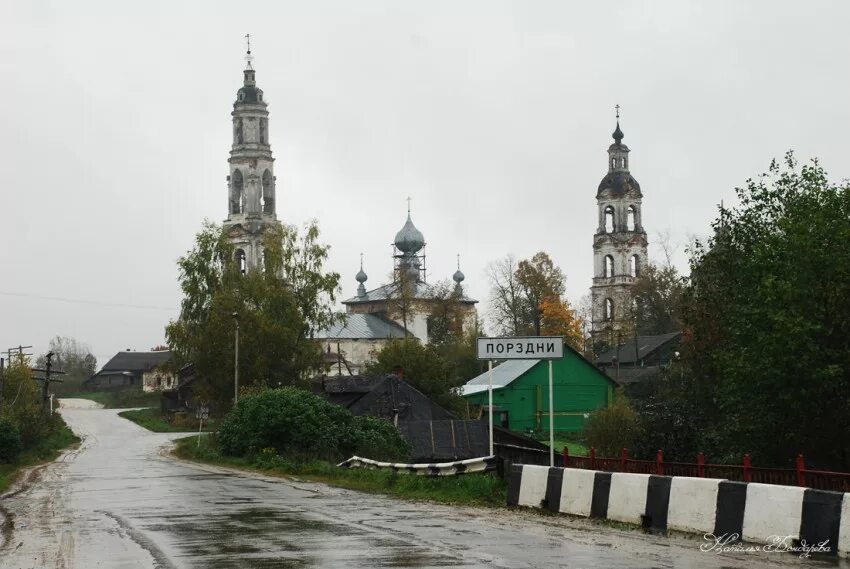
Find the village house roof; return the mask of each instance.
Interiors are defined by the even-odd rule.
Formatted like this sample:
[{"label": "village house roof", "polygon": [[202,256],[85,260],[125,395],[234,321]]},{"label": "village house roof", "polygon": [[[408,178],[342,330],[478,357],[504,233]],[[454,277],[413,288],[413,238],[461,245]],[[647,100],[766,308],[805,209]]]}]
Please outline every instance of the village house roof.
[{"label": "village house roof", "polygon": [[168,350],[160,351],[127,351],[119,352],[114,356],[104,365],[99,373],[108,372],[142,372],[149,371],[171,359],[171,352]]},{"label": "village house roof", "polygon": [[313,338],[323,340],[338,339],[342,340],[349,339],[377,339],[404,338],[413,334],[405,331],[403,327],[392,321],[379,315],[366,313],[362,314],[349,313],[345,315],[345,320],[325,330],[319,331]]},{"label": "village house roof", "polygon": [[[533,367],[542,360],[508,360],[501,364],[493,368],[493,389],[500,389],[509,385]],[[489,383],[489,371],[484,373],[470,380],[461,387],[461,395],[465,396],[484,391],[487,391]]]},{"label": "village house roof", "polygon": [[658,335],[640,336],[626,340],[617,347],[613,347],[599,355],[596,359],[597,365],[607,366],[612,365],[617,361],[621,364],[627,364],[632,365],[637,364],[671,343],[678,343],[682,335],[681,331]]},{"label": "village house roof", "polygon": [[[346,305],[353,304],[360,304],[374,302],[384,302],[396,296],[397,285],[390,283],[367,292],[362,296],[355,296],[341,302]],[[411,298],[418,300],[432,300],[436,295],[435,286],[421,281],[418,281],[412,285]],[[478,301],[463,294],[458,300],[464,304],[476,304]]]}]

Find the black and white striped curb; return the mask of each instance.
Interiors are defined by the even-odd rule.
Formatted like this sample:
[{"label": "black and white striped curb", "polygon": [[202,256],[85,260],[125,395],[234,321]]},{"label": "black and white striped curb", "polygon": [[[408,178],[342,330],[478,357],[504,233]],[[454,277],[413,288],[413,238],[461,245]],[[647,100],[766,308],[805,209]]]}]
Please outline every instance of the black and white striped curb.
[{"label": "black and white striped curb", "polygon": [[799,487],[737,482],[713,479],[602,472],[589,470],[525,465],[515,465],[512,469],[508,487],[507,502],[509,506],[524,506],[547,509],[554,512],[633,523],[661,532],[672,530],[718,536],[739,536],[744,542],[767,543],[780,537],[815,545],[826,542],[831,554],[850,555],[850,493],[832,492]]},{"label": "black and white striped curb", "polygon": [[441,463],[430,463],[410,464],[381,462],[354,456],[336,466],[351,468],[390,469],[394,471],[401,471],[414,473],[418,475],[439,476],[448,476],[467,473],[482,472],[495,470],[497,460],[495,456],[468,459],[460,461]]}]

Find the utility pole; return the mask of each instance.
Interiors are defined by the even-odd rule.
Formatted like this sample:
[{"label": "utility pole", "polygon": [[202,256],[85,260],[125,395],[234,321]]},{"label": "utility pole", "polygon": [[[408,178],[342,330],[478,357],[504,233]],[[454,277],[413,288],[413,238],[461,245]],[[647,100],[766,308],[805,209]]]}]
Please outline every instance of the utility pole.
[{"label": "utility pole", "polygon": [[46,359],[45,369],[32,368],[32,371],[44,373],[44,377],[35,377],[35,379],[42,382],[42,404],[45,411],[47,411],[49,405],[52,413],[51,397],[50,396],[49,387],[51,382],[62,382],[63,380],[59,379],[55,379],[50,376],[55,375],[64,375],[65,372],[52,370],[52,359],[55,354],[53,352],[49,352],[45,355]]},{"label": "utility pole", "polygon": [[5,367],[5,359],[0,357],[0,412],[2,411],[3,397],[4,389]]}]

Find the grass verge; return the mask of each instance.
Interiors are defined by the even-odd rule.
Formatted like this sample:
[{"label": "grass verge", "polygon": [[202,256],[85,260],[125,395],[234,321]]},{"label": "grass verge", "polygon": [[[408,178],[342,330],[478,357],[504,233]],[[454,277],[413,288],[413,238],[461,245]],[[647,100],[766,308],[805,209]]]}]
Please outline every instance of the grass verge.
[{"label": "grass verge", "polygon": [[[145,409],[129,410],[118,413],[118,415],[135,423],[153,432],[187,432],[196,431],[198,428],[197,420],[193,418],[187,422],[179,424],[171,424],[158,408],[143,408]],[[216,421],[208,422],[204,421],[204,429],[216,429]]]},{"label": "grass verge", "polygon": [[495,507],[504,507],[506,500],[506,483],[494,474],[474,473],[455,476],[439,477],[420,476],[408,473],[395,473],[385,470],[372,470],[357,468],[339,468],[327,461],[314,461],[303,463],[292,462],[282,457],[266,453],[249,457],[227,457],[219,452],[214,437],[204,437],[198,449],[196,436],[178,440],[174,453],[178,457],[216,465],[221,465],[283,476],[296,476],[301,479],[326,483],[332,485],[365,492],[385,494],[412,500],[425,500],[443,503]]},{"label": "grass verge", "polygon": [[87,392],[83,392],[71,395],[64,396],[61,398],[71,398],[91,400],[101,404],[106,408],[127,408],[138,407],[159,406],[160,402],[160,394],[156,392],[150,393],[146,393],[139,389],[132,389],[130,390]]},{"label": "grass verge", "polygon": [[5,491],[22,469],[54,460],[64,449],[81,441],[67,426],[59,417],[60,426],[56,431],[42,440],[35,446],[25,450],[14,463],[0,463],[0,492]]}]

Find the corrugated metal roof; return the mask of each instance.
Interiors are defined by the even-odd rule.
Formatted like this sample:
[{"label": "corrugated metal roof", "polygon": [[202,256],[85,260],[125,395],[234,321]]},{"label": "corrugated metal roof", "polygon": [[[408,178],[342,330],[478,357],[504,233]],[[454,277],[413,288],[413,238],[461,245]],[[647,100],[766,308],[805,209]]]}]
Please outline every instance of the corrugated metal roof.
[{"label": "corrugated metal roof", "polygon": [[[405,338],[405,331],[403,327],[378,315],[377,314],[345,314],[345,321],[325,330],[319,331],[314,337],[318,339],[374,339]],[[407,332],[408,337],[413,335]]]},{"label": "corrugated metal roof", "polygon": [[[493,389],[498,389],[506,387],[515,380],[535,366],[540,360],[508,360],[500,365],[493,368]],[[469,381],[461,388],[461,395],[468,395],[488,390],[489,379],[488,378],[489,372],[485,372]]]},{"label": "corrugated metal roof", "polygon": [[[384,301],[392,297],[397,290],[396,284],[390,283],[366,292],[365,296],[360,297],[356,296],[343,301],[342,304],[354,304],[379,301]],[[414,287],[412,298],[422,300],[426,300],[434,298],[436,294],[434,286],[424,282],[418,281]],[[463,303],[477,303],[478,301],[468,297],[465,294],[458,300]]]}]

